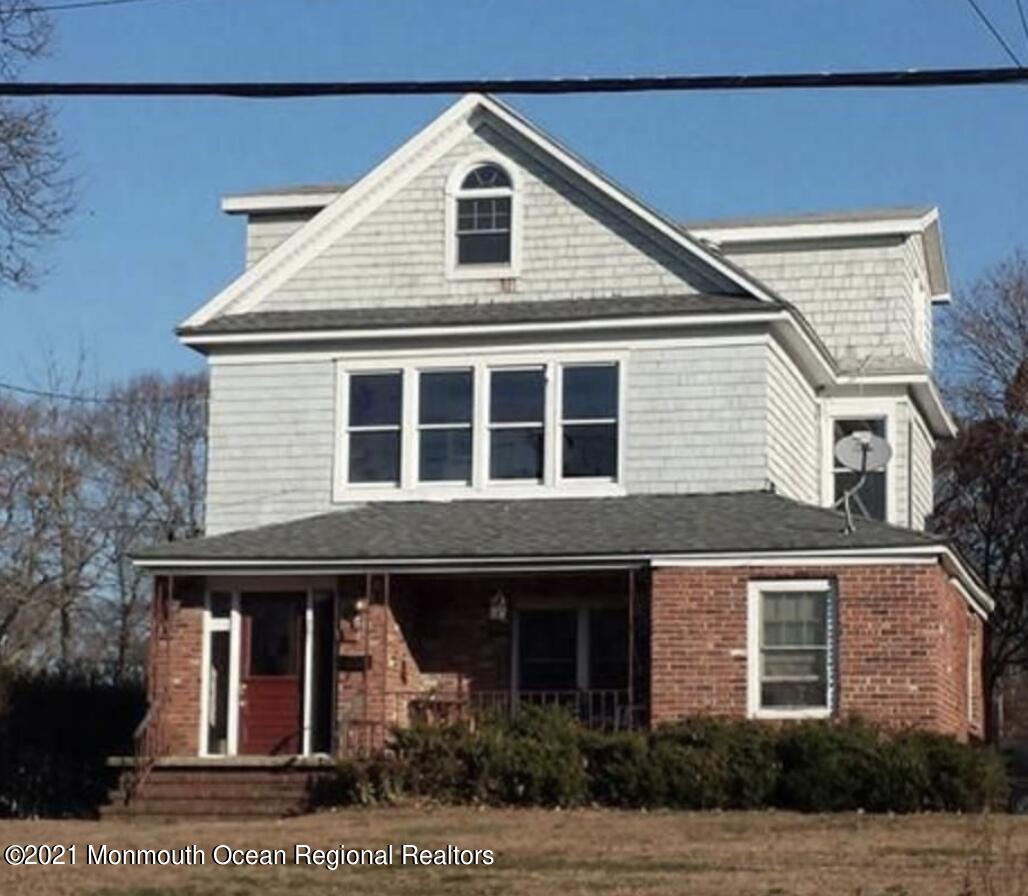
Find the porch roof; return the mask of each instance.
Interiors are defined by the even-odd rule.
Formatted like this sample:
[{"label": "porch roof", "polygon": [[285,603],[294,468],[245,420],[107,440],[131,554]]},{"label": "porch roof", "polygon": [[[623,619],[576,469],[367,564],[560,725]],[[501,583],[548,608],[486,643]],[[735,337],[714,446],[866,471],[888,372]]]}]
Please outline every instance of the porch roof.
[{"label": "porch roof", "polygon": [[643,558],[672,555],[814,551],[821,552],[890,549],[944,548],[947,542],[933,535],[860,518],[853,533],[844,534],[842,513],[805,504],[768,492],[740,492],[709,494],[650,495],[592,498],[473,500],[442,502],[384,502],[352,505],[330,513],[218,535],[158,545],[136,553],[133,560],[146,567],[187,563],[222,565],[230,560],[252,565],[310,561],[316,564],[348,563],[387,564],[393,562],[464,560],[475,562],[575,558]]}]

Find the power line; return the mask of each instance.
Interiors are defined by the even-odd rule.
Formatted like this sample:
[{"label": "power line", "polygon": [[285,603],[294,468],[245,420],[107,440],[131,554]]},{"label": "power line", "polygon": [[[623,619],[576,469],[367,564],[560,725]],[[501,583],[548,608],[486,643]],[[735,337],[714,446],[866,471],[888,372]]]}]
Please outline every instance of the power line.
[{"label": "power line", "polygon": [[1022,63],[1001,34],[975,0],[966,0],[982,22],[1016,65],[1021,67]]},{"label": "power line", "polygon": [[1015,67],[995,68],[760,74],[606,77],[560,77],[556,78],[399,81],[267,82],[25,82],[0,84],[0,96],[129,97],[211,97],[265,99],[345,96],[458,94],[472,92],[502,94],[561,94],[783,89],[894,88],[975,86],[1028,83],[1028,69],[1019,64]]},{"label": "power line", "polygon": [[78,2],[73,2],[49,4],[41,4],[32,6],[30,11],[38,10],[48,12],[66,11],[86,9],[108,6],[123,5],[144,2],[156,2],[156,0],[78,0]]},{"label": "power line", "polygon": [[[101,396],[41,389],[0,381],[0,390],[38,398],[76,403],[105,405],[146,404],[154,401],[154,398],[141,398],[137,399],[115,396]],[[156,400],[162,402],[174,403],[185,400],[191,401],[207,399],[205,393],[185,396],[159,396]]]},{"label": "power line", "polygon": [[1020,20],[1025,36],[1026,40],[1028,40],[1028,17],[1027,17],[1021,0],[1015,0]]}]

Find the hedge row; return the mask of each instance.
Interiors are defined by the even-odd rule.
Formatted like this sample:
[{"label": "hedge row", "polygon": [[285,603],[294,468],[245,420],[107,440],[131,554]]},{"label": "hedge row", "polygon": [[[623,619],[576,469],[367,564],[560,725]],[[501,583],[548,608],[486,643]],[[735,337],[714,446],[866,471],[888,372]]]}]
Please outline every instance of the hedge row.
[{"label": "hedge row", "polygon": [[861,810],[876,812],[975,811],[1004,804],[1007,775],[996,752],[924,732],[886,733],[861,723],[804,722],[780,726],[744,721],[692,720],[646,733],[601,734],[586,731],[561,712],[532,710],[520,713],[514,721],[480,726],[422,727],[398,730],[390,752],[365,760],[343,760],[321,799],[331,804],[366,804],[411,799],[507,806],[573,806],[591,804],[625,808],[726,809],[778,808],[810,812]]},{"label": "hedge row", "polygon": [[144,712],[145,698],[140,682],[113,683],[100,676],[86,672],[63,675],[45,672],[0,673],[0,816],[95,816],[115,776],[106,766],[107,756],[131,754],[133,731]]}]

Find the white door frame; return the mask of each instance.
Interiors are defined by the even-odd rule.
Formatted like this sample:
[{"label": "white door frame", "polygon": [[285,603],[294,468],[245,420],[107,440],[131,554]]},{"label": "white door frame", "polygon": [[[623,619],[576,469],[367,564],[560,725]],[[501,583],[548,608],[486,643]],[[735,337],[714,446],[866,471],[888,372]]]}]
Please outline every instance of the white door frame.
[{"label": "white door frame", "polygon": [[[241,598],[242,594],[289,592],[304,595],[304,630],[302,695],[301,757],[312,756],[314,617],[314,593],[331,593],[334,602],[336,597],[334,588],[323,588],[313,584],[303,587],[296,587],[281,581],[271,582],[265,581],[247,582],[245,586],[234,584],[230,587],[218,587],[215,579],[215,584],[208,584],[205,595],[202,630],[200,711],[199,718],[198,756],[205,758],[233,757],[239,755],[239,740],[242,618],[241,613]],[[229,632],[229,674],[228,715],[226,752],[222,754],[210,753],[207,748],[207,736],[210,713],[210,643],[212,633],[225,631]],[[230,596],[230,613],[228,618],[213,618],[211,610],[211,599],[216,593]]]}]

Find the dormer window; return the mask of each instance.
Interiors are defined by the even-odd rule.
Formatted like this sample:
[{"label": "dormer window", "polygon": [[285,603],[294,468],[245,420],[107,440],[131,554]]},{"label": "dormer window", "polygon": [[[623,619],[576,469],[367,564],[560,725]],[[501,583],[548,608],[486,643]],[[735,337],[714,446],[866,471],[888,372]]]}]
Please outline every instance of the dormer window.
[{"label": "dormer window", "polygon": [[458,266],[475,265],[509,265],[512,257],[512,203],[513,191],[510,177],[504,169],[494,164],[484,164],[474,168],[463,178],[457,198],[456,234],[457,242],[457,262]]}]

